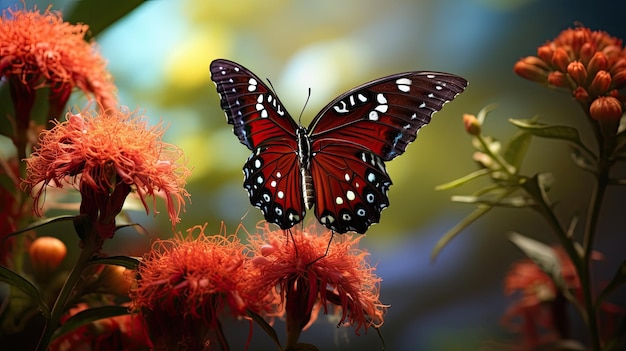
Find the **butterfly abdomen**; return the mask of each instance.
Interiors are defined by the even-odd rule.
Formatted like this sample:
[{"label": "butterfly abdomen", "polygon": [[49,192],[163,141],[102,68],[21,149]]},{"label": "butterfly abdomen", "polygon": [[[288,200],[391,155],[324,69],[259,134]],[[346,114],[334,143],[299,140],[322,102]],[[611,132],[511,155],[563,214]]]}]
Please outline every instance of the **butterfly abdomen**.
[{"label": "butterfly abdomen", "polygon": [[311,146],[309,138],[307,134],[307,129],[303,127],[299,127],[296,131],[296,137],[298,148],[298,159],[302,182],[302,193],[306,209],[311,209],[314,203],[315,198],[315,194],[313,186],[313,180],[310,174]]}]

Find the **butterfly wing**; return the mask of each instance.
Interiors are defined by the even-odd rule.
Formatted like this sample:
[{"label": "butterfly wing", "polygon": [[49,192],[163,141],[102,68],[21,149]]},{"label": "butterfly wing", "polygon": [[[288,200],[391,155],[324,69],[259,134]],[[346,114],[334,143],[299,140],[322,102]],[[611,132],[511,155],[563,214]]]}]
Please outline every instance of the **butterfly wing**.
[{"label": "butterfly wing", "polygon": [[436,72],[408,72],[382,78],[355,88],[341,95],[326,106],[316,117],[309,128],[312,155],[311,172],[316,195],[315,202],[315,216],[328,228],[341,233],[348,231],[365,232],[370,225],[379,221],[381,211],[389,205],[387,192],[392,182],[386,171],[384,162],[401,155],[415,138],[420,128],[430,122],[431,116],[465,89],[468,81],[456,75]]},{"label": "butterfly wing", "polygon": [[276,96],[263,81],[248,69],[232,61],[217,59],[210,64],[211,78],[215,84],[220,97],[221,107],[225,112],[228,123],[233,125],[234,134],[239,138],[240,142],[252,150],[264,141],[275,139],[291,139],[295,142],[295,132],[297,125]]},{"label": "butterfly wing", "polygon": [[278,224],[283,230],[289,228],[304,219],[305,207],[302,189],[302,178],[298,164],[298,147],[295,135],[297,125],[268,86],[248,69],[234,62],[220,59],[212,62],[210,66],[211,78],[216,85],[220,98],[222,108],[225,112],[228,123],[233,125],[233,131],[242,144],[246,145],[253,152],[244,165],[244,187],[248,193],[251,204],[261,209],[267,221]]}]

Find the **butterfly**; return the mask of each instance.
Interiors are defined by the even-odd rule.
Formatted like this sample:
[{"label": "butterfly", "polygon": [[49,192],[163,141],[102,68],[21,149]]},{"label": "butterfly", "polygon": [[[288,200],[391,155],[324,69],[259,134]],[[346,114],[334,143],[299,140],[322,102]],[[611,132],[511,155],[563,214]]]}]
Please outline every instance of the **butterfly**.
[{"label": "butterfly", "polygon": [[381,211],[389,206],[388,191],[392,182],[386,170],[385,163],[404,153],[408,145],[414,141],[420,128],[431,121],[431,116],[464,90],[468,83],[464,78],[450,73],[416,71],[391,75],[366,83],[341,94],[320,111],[308,128],[297,124],[284,107],[273,90],[247,68],[229,60],[217,59],[210,64],[211,79],[215,83],[226,118],[240,142],[253,152],[243,165],[244,185],[252,205],[259,208],[267,221],[277,224],[281,229],[288,229],[303,221],[307,210],[314,208],[315,217],[327,228],[338,233],[352,231],[363,234],[373,224],[379,222]]}]

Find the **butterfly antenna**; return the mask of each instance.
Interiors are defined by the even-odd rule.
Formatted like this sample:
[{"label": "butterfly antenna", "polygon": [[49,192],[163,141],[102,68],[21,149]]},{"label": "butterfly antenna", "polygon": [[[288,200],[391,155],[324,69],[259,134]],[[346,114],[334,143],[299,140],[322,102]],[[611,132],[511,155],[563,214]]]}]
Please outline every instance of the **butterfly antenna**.
[{"label": "butterfly antenna", "polygon": [[307,105],[309,101],[311,94],[311,89],[309,86],[308,91],[307,98],[303,107],[301,111],[298,119],[298,123],[300,126],[302,125],[301,120],[302,116]]},{"label": "butterfly antenna", "polygon": [[307,268],[311,265],[324,258],[327,256],[330,248],[330,246],[334,237],[335,231],[331,231],[331,236],[328,242],[327,247],[324,254],[320,256],[314,260],[307,264]]}]

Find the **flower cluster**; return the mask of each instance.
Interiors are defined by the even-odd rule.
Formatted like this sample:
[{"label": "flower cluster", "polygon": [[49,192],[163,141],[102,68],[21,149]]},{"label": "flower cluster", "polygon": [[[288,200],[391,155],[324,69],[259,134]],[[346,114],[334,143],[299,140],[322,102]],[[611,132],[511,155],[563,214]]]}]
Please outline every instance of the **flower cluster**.
[{"label": "flower cluster", "polygon": [[591,118],[600,121],[606,120],[613,121],[621,117],[623,110],[623,103],[626,99],[619,91],[626,86],[626,51],[622,45],[622,40],[611,36],[607,32],[595,31],[583,27],[565,30],[555,39],[538,48],[536,56],[530,56],[522,59],[515,64],[514,69],[515,73],[527,79],[557,87],[566,89],[572,93],[575,99],[583,105]]},{"label": "flower cluster", "polygon": [[[190,229],[187,236],[157,242],[153,250],[145,257],[138,269],[136,287],[131,290],[133,309],[141,313],[154,340],[167,347],[183,344],[192,350],[213,343],[224,345],[219,318],[227,311],[232,316],[244,318],[251,314],[270,319],[284,314],[287,325],[287,349],[295,345],[302,330],[314,321],[319,311],[335,313],[341,313],[339,324],[355,324],[357,333],[360,328],[377,327],[382,326],[385,306],[380,303],[378,285],[380,281],[366,261],[367,252],[355,248],[360,238],[329,242],[332,234],[327,231],[318,236],[310,230],[293,232],[289,237],[283,230],[271,230],[267,225],[259,229],[261,233],[249,236],[250,246],[246,247],[233,236],[216,235],[208,236],[204,234],[204,227],[197,226]],[[199,231],[196,237],[192,237],[193,231]]]}]

